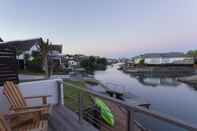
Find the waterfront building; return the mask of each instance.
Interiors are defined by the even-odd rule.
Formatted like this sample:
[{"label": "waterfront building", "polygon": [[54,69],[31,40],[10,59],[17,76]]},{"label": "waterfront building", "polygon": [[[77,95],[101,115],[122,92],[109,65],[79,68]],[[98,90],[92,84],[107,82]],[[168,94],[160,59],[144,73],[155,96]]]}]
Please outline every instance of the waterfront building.
[{"label": "waterfront building", "polygon": [[138,56],[134,58],[135,64],[137,64],[142,60],[144,60],[144,64],[156,65],[167,64],[184,65],[193,65],[194,63],[194,58],[188,56],[183,53],[176,52],[173,52],[169,53],[150,53]]}]

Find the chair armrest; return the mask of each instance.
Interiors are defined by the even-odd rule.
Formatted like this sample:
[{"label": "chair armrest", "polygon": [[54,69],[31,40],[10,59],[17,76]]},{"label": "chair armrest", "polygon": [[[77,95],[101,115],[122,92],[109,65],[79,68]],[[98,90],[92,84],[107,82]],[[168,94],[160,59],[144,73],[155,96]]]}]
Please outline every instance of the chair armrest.
[{"label": "chair armrest", "polygon": [[21,107],[13,108],[11,109],[16,111],[19,110],[19,111],[22,110],[34,109],[38,109],[50,107],[50,105],[46,104],[39,106],[25,106]]},{"label": "chair armrest", "polygon": [[43,95],[41,96],[34,96],[24,97],[24,99],[34,99],[41,98],[42,99],[42,103],[45,104],[47,104],[47,98],[53,96],[51,95]]},{"label": "chair armrest", "polygon": [[43,112],[41,113],[45,116],[43,117],[49,116],[52,112],[53,106],[49,104],[45,105],[47,104],[40,106],[26,106],[14,108],[12,108],[12,110],[17,111],[29,110],[33,110],[38,109],[42,111],[44,111],[44,108],[47,108],[48,109],[47,112]]},{"label": "chair armrest", "polygon": [[27,115],[33,113],[34,114],[35,113],[39,113],[40,117],[41,115],[41,111],[43,110],[39,109],[28,109],[30,110],[23,111],[13,112],[9,112],[4,115],[6,119],[7,118],[10,118],[8,119],[15,117],[23,115]]}]

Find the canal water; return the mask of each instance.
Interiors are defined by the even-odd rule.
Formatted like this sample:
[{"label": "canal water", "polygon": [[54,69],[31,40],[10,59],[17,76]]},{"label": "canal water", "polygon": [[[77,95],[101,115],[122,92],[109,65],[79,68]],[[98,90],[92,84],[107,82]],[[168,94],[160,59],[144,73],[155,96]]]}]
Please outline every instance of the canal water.
[{"label": "canal water", "polygon": [[[125,91],[136,95],[144,99],[150,103],[151,105],[151,110],[153,110],[163,113],[161,114],[166,114],[185,121],[192,124],[197,125],[197,87],[190,86],[186,84],[177,81],[175,77],[171,78],[169,76],[167,77],[161,76],[163,77],[157,76],[151,75],[151,74],[147,76],[126,74],[121,71],[117,70],[117,66],[116,65],[112,67],[110,66],[107,70],[103,71],[99,71],[95,72],[95,78],[100,81],[104,83],[112,83],[122,85]],[[144,116],[140,115],[138,118],[141,123],[146,127],[150,128],[154,131],[186,131],[184,130],[168,124],[164,124],[163,122]]]}]

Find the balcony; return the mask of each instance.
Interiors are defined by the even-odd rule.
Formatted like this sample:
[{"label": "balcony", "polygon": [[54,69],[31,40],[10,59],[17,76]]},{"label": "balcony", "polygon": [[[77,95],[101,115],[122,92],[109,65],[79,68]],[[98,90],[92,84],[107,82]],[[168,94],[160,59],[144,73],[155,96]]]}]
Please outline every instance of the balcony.
[{"label": "balcony", "polygon": [[[97,129],[87,122],[84,121],[83,124],[80,124],[78,118],[77,114],[76,114],[64,106],[63,93],[63,85],[61,84],[57,84],[62,81],[60,80],[42,80],[44,81],[28,82],[18,84],[19,89],[23,92],[22,93],[25,97],[32,96],[37,96],[48,95],[52,96],[47,99],[48,103],[53,105],[51,114],[50,115],[48,123],[49,127],[48,130],[51,131],[97,131]],[[3,113],[7,113],[9,110],[9,105],[7,100],[4,95],[3,96],[2,89],[4,87],[0,87],[0,112]],[[38,106],[42,104],[42,102],[39,98],[34,100],[28,100],[28,105],[34,106]]]}]

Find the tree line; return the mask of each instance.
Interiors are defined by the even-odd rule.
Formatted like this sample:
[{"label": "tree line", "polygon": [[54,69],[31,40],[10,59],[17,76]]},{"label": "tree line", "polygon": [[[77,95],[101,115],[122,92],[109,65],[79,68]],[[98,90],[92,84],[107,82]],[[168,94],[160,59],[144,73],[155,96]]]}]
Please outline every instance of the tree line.
[{"label": "tree line", "polygon": [[87,72],[92,73],[96,70],[105,70],[107,67],[107,59],[102,57],[103,58],[99,57],[92,56],[85,58],[80,61],[80,66],[86,70]]}]

